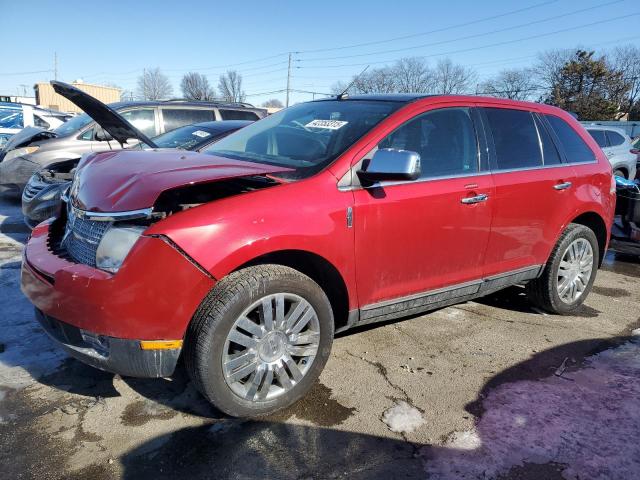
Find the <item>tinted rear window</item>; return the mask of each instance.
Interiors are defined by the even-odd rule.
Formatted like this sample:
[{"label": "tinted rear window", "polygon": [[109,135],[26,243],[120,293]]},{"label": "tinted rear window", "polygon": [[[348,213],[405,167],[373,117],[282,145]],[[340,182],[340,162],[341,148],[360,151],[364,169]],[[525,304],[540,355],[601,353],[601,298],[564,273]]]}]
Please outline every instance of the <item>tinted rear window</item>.
[{"label": "tinted rear window", "polygon": [[219,110],[222,120],[250,120],[252,121],[259,120],[259,116],[255,112],[244,110],[231,110],[221,109]]},{"label": "tinted rear window", "polygon": [[214,121],[215,119],[213,110],[191,109],[163,109],[164,130],[169,131],[182,126],[197,123],[209,121]]},{"label": "tinted rear window", "polygon": [[606,134],[607,135],[609,140],[609,144],[612,146],[617,146],[621,145],[625,142],[625,138],[621,135],[615,132],[611,131],[607,131]]},{"label": "tinted rear window", "polygon": [[542,166],[542,159],[538,135],[532,114],[526,111],[495,108],[484,108],[494,142],[497,168],[499,170],[524,168]]},{"label": "tinted rear window", "polygon": [[559,139],[564,149],[569,163],[582,163],[595,161],[595,154],[588,146],[576,131],[564,120],[554,115],[545,115],[555,133]]},{"label": "tinted rear window", "polygon": [[589,133],[591,135],[601,148],[607,147],[608,146],[606,136],[604,131],[602,130],[587,130]]}]

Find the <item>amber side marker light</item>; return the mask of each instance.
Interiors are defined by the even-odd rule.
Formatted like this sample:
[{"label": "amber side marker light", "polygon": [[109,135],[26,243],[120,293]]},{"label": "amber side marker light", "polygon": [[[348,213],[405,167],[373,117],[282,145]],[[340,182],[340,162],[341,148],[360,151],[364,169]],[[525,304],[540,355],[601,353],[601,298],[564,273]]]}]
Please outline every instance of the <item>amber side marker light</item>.
[{"label": "amber side marker light", "polygon": [[153,340],[151,341],[140,341],[140,348],[143,350],[163,350],[181,348],[184,340]]}]

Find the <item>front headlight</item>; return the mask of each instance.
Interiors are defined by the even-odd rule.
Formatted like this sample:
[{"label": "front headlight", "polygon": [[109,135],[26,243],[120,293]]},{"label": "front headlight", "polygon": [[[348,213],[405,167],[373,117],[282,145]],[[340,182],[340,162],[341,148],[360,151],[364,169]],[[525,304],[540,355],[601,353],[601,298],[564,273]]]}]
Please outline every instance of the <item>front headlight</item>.
[{"label": "front headlight", "polygon": [[30,147],[25,147],[12,150],[7,153],[3,161],[7,161],[12,159],[18,157],[34,153],[41,147],[38,146],[28,146]]},{"label": "front headlight", "polygon": [[96,266],[101,269],[114,273],[118,271],[128,254],[144,231],[145,227],[130,226],[128,227],[113,227],[109,228],[102,238],[98,246],[96,254]]}]

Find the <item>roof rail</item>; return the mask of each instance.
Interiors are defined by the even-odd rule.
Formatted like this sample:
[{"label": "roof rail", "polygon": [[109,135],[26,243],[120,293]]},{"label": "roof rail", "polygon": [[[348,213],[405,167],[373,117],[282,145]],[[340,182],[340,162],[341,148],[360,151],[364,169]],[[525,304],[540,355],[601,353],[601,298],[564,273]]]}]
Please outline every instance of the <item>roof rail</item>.
[{"label": "roof rail", "polygon": [[247,108],[256,108],[254,105],[246,102],[229,102],[218,100],[213,100],[209,101],[205,100],[193,100],[182,98],[171,98],[173,99],[161,100],[161,102],[168,103],[198,103],[214,105],[227,106],[239,106]]}]

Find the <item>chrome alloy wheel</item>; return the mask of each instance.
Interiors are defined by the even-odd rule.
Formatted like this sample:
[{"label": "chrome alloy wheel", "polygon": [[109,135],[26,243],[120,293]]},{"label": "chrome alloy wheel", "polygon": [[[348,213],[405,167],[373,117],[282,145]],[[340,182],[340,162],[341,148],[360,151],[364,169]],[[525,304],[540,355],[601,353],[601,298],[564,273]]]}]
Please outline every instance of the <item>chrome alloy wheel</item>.
[{"label": "chrome alloy wheel", "polygon": [[591,244],[585,238],[578,238],[571,243],[564,252],[559,266],[557,280],[557,291],[560,298],[563,302],[569,304],[575,302],[585,291],[589,283],[592,274],[593,264],[593,250]]},{"label": "chrome alloy wheel", "polygon": [[308,301],[298,295],[287,293],[279,293],[263,297],[244,310],[235,321],[226,338],[222,358],[222,368],[226,383],[237,396],[250,401],[262,401],[277,397],[287,392],[303,379],[311,367],[319,347],[320,335],[320,326],[317,313]]}]

